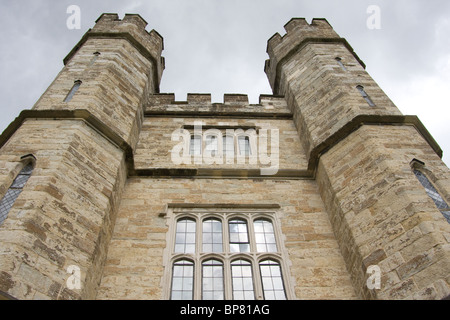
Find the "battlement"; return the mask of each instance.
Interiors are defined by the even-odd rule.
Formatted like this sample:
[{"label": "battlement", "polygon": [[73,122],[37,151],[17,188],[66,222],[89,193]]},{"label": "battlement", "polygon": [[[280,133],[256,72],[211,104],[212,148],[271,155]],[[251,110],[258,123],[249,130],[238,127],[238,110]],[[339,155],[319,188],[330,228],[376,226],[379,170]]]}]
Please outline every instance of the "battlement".
[{"label": "battlement", "polygon": [[96,21],[95,26],[88,32],[94,33],[99,32],[97,33],[105,32],[112,33],[129,32],[138,39],[144,40],[146,36],[153,46],[155,46],[158,51],[164,50],[163,37],[156,31],[154,29],[148,32],[145,29],[148,25],[147,21],[142,18],[139,14],[125,14],[124,18],[122,19],[119,18],[118,14],[114,13],[103,13]]},{"label": "battlement", "polygon": [[224,94],[223,98],[223,102],[211,102],[211,94],[205,93],[187,93],[187,101],[177,101],[174,93],[158,93],[149,95],[147,103],[145,107],[145,113],[148,115],[165,115],[176,114],[182,116],[204,116],[211,115],[218,116],[222,115],[235,116],[251,116],[279,118],[289,118],[292,116],[287,107],[287,103],[283,96],[278,96],[261,94],[259,100],[259,104],[250,104],[248,95],[244,94]]},{"label": "battlement", "polygon": [[340,37],[326,19],[322,18],[313,18],[310,24],[303,18],[292,18],[284,27],[286,34],[282,36],[276,32],[268,41],[266,50],[270,58],[266,60],[264,68],[274,93],[275,94],[280,94],[279,89],[279,67],[291,56],[306,44],[311,43],[329,43],[340,44],[346,47],[355,57],[358,62],[365,68],[364,64],[359,58],[345,39]]},{"label": "battlement", "polygon": [[218,105],[249,105],[249,99],[247,94],[224,94],[223,103],[212,103],[212,97],[210,93],[187,93],[187,101],[176,101],[174,93],[161,93],[157,94],[151,94],[149,101],[151,105],[177,104],[200,105],[209,105],[213,104]]},{"label": "battlement", "polygon": [[278,56],[291,50],[293,45],[294,46],[306,39],[311,38],[340,38],[325,18],[314,18],[310,25],[305,18],[294,18],[284,25],[284,29],[286,30],[286,34],[282,37],[279,33],[275,33],[268,41],[267,48],[267,52],[271,57],[274,55]]},{"label": "battlement", "polygon": [[125,39],[138,49],[140,53],[154,64],[157,77],[159,80],[165,67],[165,61],[161,54],[164,49],[164,39],[156,30],[146,31],[147,22],[138,14],[125,14],[124,19],[120,19],[117,13],[104,13],[97,19],[94,28],[88,30],[80,41],[64,59],[64,64],[68,63],[78,50],[88,39],[95,38],[116,38]]}]

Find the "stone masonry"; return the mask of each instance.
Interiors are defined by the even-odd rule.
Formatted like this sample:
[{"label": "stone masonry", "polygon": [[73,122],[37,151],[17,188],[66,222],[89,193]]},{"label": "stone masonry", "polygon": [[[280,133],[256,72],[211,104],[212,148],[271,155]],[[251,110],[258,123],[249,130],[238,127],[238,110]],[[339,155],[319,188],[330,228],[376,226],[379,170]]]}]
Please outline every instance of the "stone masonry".
[{"label": "stone masonry", "polygon": [[[365,66],[346,40],[337,35],[325,19],[314,19],[310,24],[304,19],[294,18],[285,25],[286,35],[275,34],[268,42],[265,69],[274,95],[261,95],[259,104],[250,104],[245,94],[224,94],[223,102],[213,103],[210,94],[189,93],[186,101],[178,101],[174,94],[158,92],[164,67],[163,38],[155,31],[146,31],[146,21],[136,14],[127,14],[122,20],[115,14],[103,14],[64,60],[65,66],[32,109],[23,111],[0,136],[0,198],[6,194],[16,176],[32,156],[33,173],[0,227],[0,297],[11,299],[166,299],[171,287],[167,277],[172,267],[166,255],[171,251],[169,211],[173,208],[198,208],[199,212],[211,210],[257,210],[270,207],[279,226],[285,288],[288,299],[442,299],[450,296],[450,225],[412,172],[416,163],[446,201],[450,204],[450,172],[441,159],[443,153],[417,117],[403,115],[365,70]],[[203,157],[199,163],[189,155],[188,162],[174,161],[174,149],[181,144],[175,133],[193,134],[200,124],[202,130],[246,130],[258,133],[259,140],[248,140],[261,150],[261,132],[267,129],[273,139],[266,139],[270,162],[259,153],[255,160],[208,163]],[[70,286],[68,268],[76,265],[81,272],[79,288]],[[379,267],[380,288],[369,288],[371,266]],[[82,85],[69,101],[64,101],[76,81]],[[261,170],[275,164],[277,169],[268,175]],[[371,98],[373,105],[368,104],[360,88]]]}]

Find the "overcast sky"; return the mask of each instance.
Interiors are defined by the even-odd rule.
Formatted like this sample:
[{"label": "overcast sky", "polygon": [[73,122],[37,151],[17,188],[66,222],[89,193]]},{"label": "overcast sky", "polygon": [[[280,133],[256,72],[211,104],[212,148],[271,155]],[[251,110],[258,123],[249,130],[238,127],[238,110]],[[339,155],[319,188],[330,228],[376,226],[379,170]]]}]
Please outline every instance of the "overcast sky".
[{"label": "overcast sky", "polygon": [[[149,23],[147,30],[156,29],[164,38],[166,65],[161,84],[161,92],[176,93],[176,100],[186,100],[186,93],[211,93],[213,102],[223,102],[223,93],[243,93],[249,95],[250,103],[258,103],[259,94],[272,94],[264,69],[264,62],[268,57],[266,51],[267,40],[276,32],[284,35],[284,25],[293,17],[304,17],[310,22],[312,18],[326,18],[340,36],[346,38],[359,56],[365,63],[370,74],[404,114],[418,116],[444,151],[444,161],[450,165],[450,103],[448,97],[450,89],[450,0],[292,0],[158,0],[154,1],[124,0],[0,0],[0,76],[0,133],[23,109],[30,109],[56,76],[63,66],[62,60],[77,43],[85,32],[95,24],[95,20],[104,12],[118,13],[121,19],[125,13],[138,13]],[[70,30],[65,23],[70,15],[66,11],[71,4],[81,8],[81,28]],[[374,11],[367,13],[369,5],[376,5],[380,10],[380,29],[367,28],[367,20],[373,18]]]}]

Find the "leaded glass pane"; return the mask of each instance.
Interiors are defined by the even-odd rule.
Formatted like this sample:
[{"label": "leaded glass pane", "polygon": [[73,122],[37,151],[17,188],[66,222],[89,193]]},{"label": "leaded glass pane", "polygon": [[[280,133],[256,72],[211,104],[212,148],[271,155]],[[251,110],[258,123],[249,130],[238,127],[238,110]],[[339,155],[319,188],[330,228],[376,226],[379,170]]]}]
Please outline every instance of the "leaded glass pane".
[{"label": "leaded glass pane", "polygon": [[203,246],[203,252],[223,252],[222,224],[220,220],[210,219],[203,221],[203,236],[202,234],[203,240],[202,244]]},{"label": "leaded glass pane", "polygon": [[231,263],[232,278],[233,298],[235,300],[255,300],[253,283],[252,268],[251,263],[245,260],[236,260]]},{"label": "leaded glass pane", "polygon": [[203,275],[202,282],[202,294],[203,300],[224,300],[224,285],[223,270],[223,266],[222,262],[215,260],[209,260],[204,262],[203,261],[202,270]]},{"label": "leaded glass pane", "polygon": [[281,273],[281,269],[280,265],[276,262],[271,260],[267,260],[260,263],[261,280],[263,286],[264,296],[266,300],[286,300],[286,297]]},{"label": "leaded glass pane", "polygon": [[194,220],[186,219],[182,219],[177,222],[177,229],[175,237],[175,253],[195,253],[196,235],[196,223]]},{"label": "leaded glass pane", "polygon": [[201,155],[202,153],[202,136],[191,136],[190,145],[190,155]]},{"label": "leaded glass pane", "polygon": [[250,252],[250,247],[247,227],[247,223],[243,220],[230,220],[229,223],[230,250],[232,252]]},{"label": "leaded glass pane", "polygon": [[434,202],[437,207],[441,212],[448,222],[450,223],[450,208],[443,198],[441,196],[428,179],[422,172],[418,170],[414,170],[414,173],[419,181],[425,189],[428,195]]},{"label": "leaded glass pane", "polygon": [[239,136],[238,139],[238,143],[240,155],[244,155],[247,156],[251,155],[250,140],[251,139],[247,136]]},{"label": "leaded glass pane", "polygon": [[273,226],[271,222],[266,220],[256,220],[254,223],[255,233],[255,237],[257,249],[258,252],[276,252],[277,248],[274,231]]},{"label": "leaded glass pane", "polygon": [[190,261],[184,260],[175,262],[173,268],[171,300],[193,300],[194,264]]},{"label": "leaded glass pane", "polygon": [[19,195],[22,191],[25,185],[29,179],[32,173],[33,169],[33,164],[30,163],[24,167],[15,179],[3,198],[0,202],[0,224],[1,226],[7,217],[9,212],[14,204]]}]

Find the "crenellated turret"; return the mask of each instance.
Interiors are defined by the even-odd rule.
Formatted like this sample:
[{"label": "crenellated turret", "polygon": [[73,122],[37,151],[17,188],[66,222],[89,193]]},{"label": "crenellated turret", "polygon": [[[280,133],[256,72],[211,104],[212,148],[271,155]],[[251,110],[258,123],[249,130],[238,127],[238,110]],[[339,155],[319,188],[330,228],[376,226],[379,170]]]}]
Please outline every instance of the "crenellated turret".
[{"label": "crenellated turret", "polygon": [[163,38],[154,30],[148,32],[144,29],[148,23],[137,14],[127,14],[121,21],[116,14],[102,14],[93,28],[89,30],[67,56],[64,60],[65,66],[51,85],[34,106],[33,110],[87,110],[95,117],[133,147],[137,141],[142,120],[143,106],[148,95],[159,92],[159,86],[164,66],[164,58],[160,56],[163,49]]},{"label": "crenellated turret", "polygon": [[[266,61],[265,70],[274,93],[278,95],[284,95],[293,114],[303,144],[306,151],[311,154],[320,145],[324,143],[356,117],[362,115],[402,115],[397,108],[365,70],[365,66],[344,38],[340,37],[333,29],[325,19],[313,19],[310,25],[304,18],[295,18],[285,25],[286,34],[282,37],[277,33],[268,41],[267,49],[270,59]],[[367,97],[362,96],[360,88],[363,88]],[[371,102],[367,100],[370,96]]]}]

